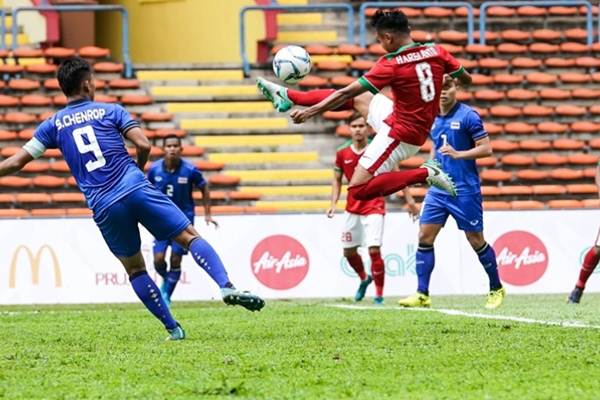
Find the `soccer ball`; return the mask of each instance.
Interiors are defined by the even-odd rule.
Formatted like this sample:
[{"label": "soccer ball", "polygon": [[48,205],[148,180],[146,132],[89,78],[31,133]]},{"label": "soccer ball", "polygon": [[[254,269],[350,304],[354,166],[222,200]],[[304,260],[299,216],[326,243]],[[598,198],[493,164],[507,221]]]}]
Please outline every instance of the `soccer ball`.
[{"label": "soccer ball", "polygon": [[276,54],[273,60],[273,69],[276,76],[281,80],[287,83],[295,83],[299,81],[311,71],[311,61],[310,56],[306,50],[299,46],[290,45],[279,50]]}]

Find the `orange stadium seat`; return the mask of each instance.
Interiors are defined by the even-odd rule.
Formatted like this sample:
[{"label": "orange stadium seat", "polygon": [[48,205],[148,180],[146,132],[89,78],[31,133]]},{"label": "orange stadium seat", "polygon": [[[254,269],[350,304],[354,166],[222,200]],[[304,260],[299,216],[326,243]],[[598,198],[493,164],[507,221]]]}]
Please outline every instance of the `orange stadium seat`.
[{"label": "orange stadium seat", "polygon": [[552,146],[550,142],[541,140],[532,139],[530,140],[521,140],[519,143],[520,148],[523,150],[534,151],[538,151],[547,150],[551,148]]},{"label": "orange stadium seat", "polygon": [[500,190],[501,195],[511,196],[524,195],[529,195],[533,194],[533,190],[532,187],[528,186],[518,185],[504,185],[499,188]]},{"label": "orange stadium seat", "polygon": [[412,30],[411,33],[411,38],[415,41],[421,43],[431,42],[436,40],[436,34],[425,31],[419,30]]},{"label": "orange stadium seat", "polygon": [[555,113],[561,116],[573,117],[576,116],[583,116],[587,114],[587,111],[585,107],[569,104],[560,104],[555,109]]},{"label": "orange stadium seat", "polygon": [[227,193],[230,200],[245,201],[255,201],[260,200],[261,196],[262,195],[258,192],[246,192],[232,191]]},{"label": "orange stadium seat", "polygon": [[537,132],[541,133],[562,134],[568,132],[569,126],[566,124],[548,121],[544,121],[537,124]]},{"label": "orange stadium seat", "polygon": [[16,199],[14,194],[4,193],[2,194],[0,194],[0,203],[4,205],[9,205],[14,203]]},{"label": "orange stadium seat", "polygon": [[522,75],[516,74],[512,74],[498,73],[500,74],[495,74],[492,78],[494,83],[502,85],[509,85],[520,84],[524,82],[524,76]]},{"label": "orange stadium seat", "polygon": [[148,105],[153,103],[154,101],[152,97],[152,96],[145,95],[141,95],[129,94],[130,95],[125,95],[121,97],[121,103],[124,105]]},{"label": "orange stadium seat", "polygon": [[483,89],[485,90],[480,90],[475,92],[474,95],[475,99],[482,101],[484,101],[493,102],[502,100],[505,97],[504,92],[499,91],[490,89]]},{"label": "orange stadium seat", "polygon": [[512,172],[505,171],[496,169],[488,169],[480,172],[481,179],[484,181],[503,182],[511,180],[513,176]]},{"label": "orange stadium seat", "polygon": [[583,208],[583,204],[580,200],[566,199],[560,199],[558,200],[550,200],[548,203],[548,207],[551,209],[564,209],[579,208]]},{"label": "orange stadium seat", "polygon": [[5,114],[4,121],[9,124],[19,124],[17,125],[31,124],[36,122],[37,118],[34,114],[30,114],[22,112],[10,112]]},{"label": "orange stadium seat", "polygon": [[383,47],[378,43],[375,43],[368,46],[368,52],[373,55],[380,56],[384,55],[387,53]]},{"label": "orange stadium seat", "polygon": [[482,167],[492,167],[496,165],[498,161],[498,159],[494,157],[486,157],[484,158],[480,158],[476,160],[476,162],[477,166]]},{"label": "orange stadium seat", "polygon": [[516,172],[516,177],[519,179],[529,181],[541,181],[547,179],[549,175],[548,171],[528,169],[524,169],[526,170],[520,170]]},{"label": "orange stadium seat", "polygon": [[511,209],[510,204],[509,202],[501,201],[483,201],[483,206],[484,210],[507,210]]},{"label": "orange stadium seat", "polygon": [[118,103],[118,99],[116,96],[100,94],[96,94],[95,97],[95,101],[105,103]]},{"label": "orange stadium seat", "polygon": [[449,8],[441,7],[428,7],[423,10],[423,14],[425,17],[436,18],[448,18],[453,16],[454,14],[453,10]]},{"label": "orange stadium seat", "polygon": [[70,48],[56,47],[52,47],[45,49],[43,53],[44,57],[51,58],[62,59],[72,57],[76,55],[76,51],[75,50]]},{"label": "orange stadium seat", "polygon": [[511,89],[506,93],[506,97],[510,100],[519,101],[531,101],[537,99],[538,95],[536,91],[518,88],[514,88],[516,89]]},{"label": "orange stadium seat", "polygon": [[367,51],[366,49],[357,45],[353,44],[345,43],[346,44],[342,44],[338,45],[337,50],[337,54],[345,55],[360,56],[364,55]]},{"label": "orange stadium seat", "polygon": [[[210,196],[211,200],[218,201],[225,201],[227,198],[226,193],[223,191],[210,191]],[[193,199],[197,200],[201,200],[203,197],[203,193],[198,191],[194,191],[192,195]]]},{"label": "orange stadium seat", "polygon": [[364,60],[360,59],[362,60],[356,60],[350,63],[350,68],[354,70],[363,71],[367,71],[371,69],[375,64],[375,61],[371,60]]},{"label": "orange stadium seat", "polygon": [[500,195],[500,188],[496,186],[482,186],[481,188],[481,192],[483,196],[496,196]]},{"label": "orange stadium seat", "polygon": [[342,71],[347,69],[348,67],[348,63],[342,61],[332,60],[324,60],[317,63],[316,62],[316,66],[319,70],[326,71]]},{"label": "orange stadium seat", "polygon": [[600,149],[600,138],[594,138],[596,139],[592,139],[589,141],[589,145],[592,149],[596,150]]},{"label": "orange stadium seat", "polygon": [[31,209],[30,213],[32,217],[62,217],[66,215],[66,210],[61,208],[41,208],[37,209]]},{"label": "orange stadium seat", "polygon": [[588,208],[600,208],[600,199],[583,199],[582,201],[583,207]]},{"label": "orange stadium seat", "polygon": [[554,54],[558,53],[560,49],[559,45],[552,44],[543,42],[536,42],[529,45],[529,50],[531,53],[538,54]]},{"label": "orange stadium seat", "polygon": [[572,123],[570,129],[574,132],[588,132],[592,133],[600,131],[600,124],[594,122],[588,121],[577,121]]},{"label": "orange stadium seat", "polygon": [[550,107],[533,104],[529,104],[524,106],[522,110],[522,115],[530,117],[547,117],[553,114],[554,110]]},{"label": "orange stadium seat", "polygon": [[328,111],[324,113],[323,114],[323,118],[327,119],[328,120],[340,121],[344,121],[348,119],[353,113],[353,111],[349,110],[344,110],[342,111]]},{"label": "orange stadium seat", "polygon": [[525,57],[516,57],[512,59],[511,58],[511,63],[512,67],[516,68],[533,69],[538,68],[542,65],[542,61],[540,59],[536,59]]},{"label": "orange stadium seat", "polygon": [[0,217],[7,218],[17,218],[26,217],[30,215],[30,211],[23,209],[0,209]]},{"label": "orange stadium seat", "polygon": [[584,44],[576,42],[565,42],[560,44],[560,51],[564,53],[579,54],[587,53],[590,49],[590,47]]},{"label": "orange stadium seat", "polygon": [[579,170],[575,170],[564,168],[554,169],[554,170],[550,171],[550,177],[557,180],[564,180],[568,181],[572,180],[581,179],[583,176],[583,171]]},{"label": "orange stadium seat", "polygon": [[567,157],[568,159],[568,163],[572,164],[581,165],[597,164],[599,160],[599,157],[595,155],[591,154],[580,153],[578,154],[571,154]]},{"label": "orange stadium seat", "polygon": [[356,81],[356,78],[351,76],[345,75],[338,75],[331,78],[330,81],[331,84],[336,87],[343,87],[348,85]]},{"label": "orange stadium seat", "polygon": [[211,175],[208,179],[208,180],[211,185],[220,186],[234,186],[239,184],[240,180],[240,178],[236,176],[220,175]]},{"label": "orange stadium seat", "polygon": [[515,107],[504,105],[498,105],[490,108],[490,114],[495,117],[502,118],[512,118],[520,116],[522,114],[521,109]]},{"label": "orange stadium seat", "polygon": [[50,203],[51,199],[50,195],[46,193],[17,193],[16,196],[16,203],[36,203],[40,204],[45,203]]},{"label": "orange stadium seat", "polygon": [[305,77],[299,82],[298,81],[298,85],[303,88],[317,88],[326,86],[328,84],[328,80],[327,79],[320,76],[314,75],[309,75]]},{"label": "orange stadium seat", "polygon": [[485,85],[489,85],[493,83],[493,77],[488,75],[484,75],[476,73],[475,73],[471,75],[472,79],[472,84],[475,86]]},{"label": "orange stadium seat", "polygon": [[522,54],[526,52],[528,48],[524,45],[517,44],[513,43],[503,43],[499,45],[498,44],[497,49],[498,53],[503,54]]},{"label": "orange stadium seat", "polygon": [[517,135],[526,134],[532,134],[536,131],[535,125],[527,123],[521,122],[510,122],[504,125],[504,131],[508,134],[519,134]]},{"label": "orange stadium seat", "polygon": [[21,170],[22,172],[31,173],[36,173],[47,172],[49,169],[49,163],[45,161],[32,161],[25,165]]},{"label": "orange stadium seat", "polygon": [[580,57],[576,58],[576,65],[580,67],[589,68],[596,68],[600,67],[600,59],[594,57],[586,56],[584,57]]},{"label": "orange stadium seat", "polygon": [[223,169],[225,165],[223,162],[217,162],[211,161],[201,160],[195,162],[196,167],[203,171],[219,171]]},{"label": "orange stadium seat", "polygon": [[509,62],[508,60],[491,57],[487,57],[489,58],[484,58],[480,59],[478,64],[480,68],[491,69],[505,69],[509,66]]},{"label": "orange stadium seat", "polygon": [[[456,16],[459,17],[467,17],[468,15],[468,11],[466,7],[459,7],[454,10]],[[473,8],[473,15],[474,17],[478,17],[480,14],[480,10],[477,8]]]},{"label": "orange stadium seat", "polygon": [[93,46],[84,46],[86,47],[81,47],[78,51],[79,56],[83,58],[93,59],[100,58],[106,58],[110,56],[110,49]]},{"label": "orange stadium seat", "polygon": [[51,200],[54,203],[81,203],[85,202],[85,196],[81,193],[76,193],[54,193],[50,194]]},{"label": "orange stadium seat", "polygon": [[98,62],[93,65],[93,68],[96,73],[121,73],[123,70],[123,64],[116,63],[112,62]]},{"label": "orange stadium seat", "polygon": [[16,91],[29,91],[38,90],[40,87],[40,82],[36,80],[26,79],[13,79],[9,81],[9,88]]},{"label": "orange stadium seat", "polygon": [[316,55],[333,55],[334,53],[334,49],[328,46],[320,44],[310,44],[304,47],[309,54]]},{"label": "orange stadium seat", "polygon": [[0,141],[12,141],[17,139],[17,133],[13,131],[0,130]]},{"label": "orange stadium seat", "polygon": [[571,194],[597,194],[598,192],[598,187],[594,184],[568,184],[570,185],[566,185],[567,192]]},{"label": "orange stadium seat", "polygon": [[108,82],[108,85],[110,89],[138,89],[140,86],[140,82],[136,79],[113,79]]},{"label": "orange stadium seat", "polygon": [[53,75],[55,74],[57,70],[57,66],[53,64],[32,64],[30,65],[26,65],[25,67],[25,71],[31,74],[42,75]]},{"label": "orange stadium seat", "polygon": [[405,15],[409,18],[414,18],[419,17],[423,14],[423,10],[418,8],[400,7],[397,9],[405,13]]},{"label": "orange stadium seat", "polygon": [[529,41],[531,37],[531,32],[515,29],[508,29],[501,32],[500,36],[503,40],[511,42],[520,42]]},{"label": "orange stadium seat", "polygon": [[20,103],[19,98],[14,96],[2,95],[0,95],[0,107],[18,107]]},{"label": "orange stadium seat", "polygon": [[532,72],[532,73],[526,75],[527,82],[531,84],[540,84],[544,85],[553,84],[557,82],[557,76],[553,74],[546,73],[540,72]]},{"label": "orange stadium seat", "polygon": [[572,90],[572,97],[578,99],[596,99],[600,98],[600,90],[596,89],[584,88],[577,88]]},{"label": "orange stadium seat", "polygon": [[143,112],[140,117],[142,121],[147,122],[167,122],[172,120],[173,118],[173,114],[165,112]]},{"label": "orange stadium seat", "polygon": [[463,31],[449,30],[445,30],[438,33],[438,39],[443,42],[458,43],[466,43],[468,38],[467,33]]},{"label": "orange stadium seat", "polygon": [[39,49],[27,47],[20,47],[13,50],[12,51],[12,56],[15,58],[39,58],[43,57],[43,51]]},{"label": "orange stadium seat", "polygon": [[577,7],[554,6],[553,6],[548,9],[550,10],[549,11],[550,15],[561,16],[574,16],[578,14],[578,10]]},{"label": "orange stadium seat", "polygon": [[515,15],[516,14],[516,10],[514,8],[510,8],[501,6],[492,6],[487,10],[487,14],[491,17],[511,17]]},{"label": "orange stadium seat", "polygon": [[50,163],[49,167],[51,171],[55,172],[66,173],[70,173],[70,170],[65,160],[61,160],[59,161],[55,161],[51,163]]},{"label": "orange stadium seat", "polygon": [[586,144],[582,141],[573,139],[564,138],[562,139],[557,139],[553,141],[552,145],[554,149],[559,150],[580,150],[584,148]]},{"label": "orange stadium seat", "polygon": [[529,200],[514,200],[516,201],[511,201],[510,204],[511,209],[520,210],[532,210],[543,209],[545,208],[544,203],[540,202],[541,201]]},{"label": "orange stadium seat", "polygon": [[463,53],[464,51],[464,47],[459,45],[456,45],[448,43],[441,43],[441,46],[445,49],[450,53],[456,56]]},{"label": "orange stadium seat", "polygon": [[21,103],[23,106],[40,107],[47,107],[51,106],[52,102],[51,98],[43,95],[26,95],[21,98]]},{"label": "orange stadium seat", "polygon": [[66,186],[66,179],[50,175],[39,175],[32,178],[33,185],[39,188],[60,188]]},{"label": "orange stadium seat", "polygon": [[495,51],[495,47],[490,45],[475,44],[471,44],[464,47],[465,51],[470,54],[477,55],[489,55],[494,53]]},{"label": "orange stadium seat", "polygon": [[484,130],[491,136],[499,135],[500,134],[504,131],[504,127],[501,125],[492,123],[484,122]]},{"label": "orange stadium seat", "polygon": [[586,168],[585,170],[584,168],[583,174],[585,178],[595,178],[596,174],[596,168]]},{"label": "orange stadium seat", "polygon": [[67,216],[74,216],[72,217],[81,216],[92,216],[93,214],[91,210],[87,208],[66,208],[66,212]]},{"label": "orange stadium seat", "polygon": [[48,149],[44,152],[43,157],[48,158],[61,158],[62,156],[62,154],[59,149]]},{"label": "orange stadium seat", "polygon": [[533,157],[528,156],[519,154],[510,154],[502,157],[501,160],[502,164],[509,166],[514,166],[527,167],[532,165],[534,161]]},{"label": "orange stadium seat", "polygon": [[574,67],[575,65],[575,61],[574,59],[566,58],[554,57],[550,57],[545,59],[544,60],[544,65],[549,68],[567,68]]},{"label": "orange stadium seat", "polygon": [[13,75],[19,74],[23,72],[24,71],[24,67],[20,65],[6,64],[0,64],[0,73],[4,74]]},{"label": "orange stadium seat", "polygon": [[535,162],[540,165],[544,165],[557,166],[566,164],[568,160],[567,157],[563,156],[553,153],[543,153],[535,156]]}]

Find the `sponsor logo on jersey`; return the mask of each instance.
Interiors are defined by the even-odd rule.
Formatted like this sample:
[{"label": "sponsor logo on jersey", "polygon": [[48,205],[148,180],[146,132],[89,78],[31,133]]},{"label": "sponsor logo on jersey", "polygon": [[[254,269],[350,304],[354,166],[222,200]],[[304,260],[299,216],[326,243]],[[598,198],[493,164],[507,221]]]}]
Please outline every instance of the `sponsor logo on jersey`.
[{"label": "sponsor logo on jersey", "polygon": [[162,177],[160,176],[156,176],[155,179],[156,182],[158,182],[162,181]]},{"label": "sponsor logo on jersey", "polygon": [[301,243],[292,237],[285,235],[272,235],[261,240],[255,247],[251,255],[250,263],[252,271],[256,278],[266,287],[277,290],[286,290],[291,289],[299,285],[305,278],[309,269],[309,257],[307,251]]},{"label": "sponsor logo on jersey", "polygon": [[451,121],[450,128],[454,130],[456,130],[460,129],[460,121]]},{"label": "sponsor logo on jersey", "polygon": [[543,276],[547,269],[549,260],[548,252],[543,242],[535,235],[526,231],[511,231],[502,235],[495,241],[493,246],[495,250],[499,273],[502,281],[517,286],[526,286],[535,283]]},{"label": "sponsor logo on jersey", "polygon": [[178,177],[177,181],[179,185],[180,184],[187,184],[188,182],[188,178],[186,177]]}]

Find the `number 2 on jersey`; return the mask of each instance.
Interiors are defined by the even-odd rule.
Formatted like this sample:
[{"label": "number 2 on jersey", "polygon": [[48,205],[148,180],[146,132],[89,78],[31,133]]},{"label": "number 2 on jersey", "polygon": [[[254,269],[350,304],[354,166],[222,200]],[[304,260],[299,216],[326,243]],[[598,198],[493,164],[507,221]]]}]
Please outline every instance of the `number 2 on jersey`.
[{"label": "number 2 on jersey", "polygon": [[418,79],[420,83],[420,89],[421,97],[424,102],[431,102],[435,97],[435,88],[433,80],[433,75],[430,64],[426,62],[421,62],[423,63],[416,64],[415,67]]},{"label": "number 2 on jersey", "polygon": [[[105,165],[106,161],[100,148],[92,126],[88,125],[74,130],[73,135],[78,151],[82,154],[92,152],[96,159],[96,161],[89,160],[85,165],[88,172],[91,172]],[[88,144],[84,143],[83,136],[87,136]]]}]

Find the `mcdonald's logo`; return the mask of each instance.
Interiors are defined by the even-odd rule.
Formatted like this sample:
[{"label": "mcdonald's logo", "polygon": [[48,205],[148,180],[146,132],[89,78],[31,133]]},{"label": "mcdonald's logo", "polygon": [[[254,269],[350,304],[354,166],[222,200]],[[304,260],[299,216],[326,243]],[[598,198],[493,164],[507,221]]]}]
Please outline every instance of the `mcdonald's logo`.
[{"label": "mcdonald's logo", "polygon": [[44,245],[40,247],[35,255],[27,245],[19,245],[13,253],[9,271],[9,288],[16,288],[16,270],[18,261],[22,252],[25,254],[26,258],[29,262],[31,273],[32,285],[39,285],[40,267],[42,256],[45,252],[49,254],[52,261],[52,266],[54,274],[55,287],[62,287],[62,280],[59,262],[54,250],[48,245]]}]

